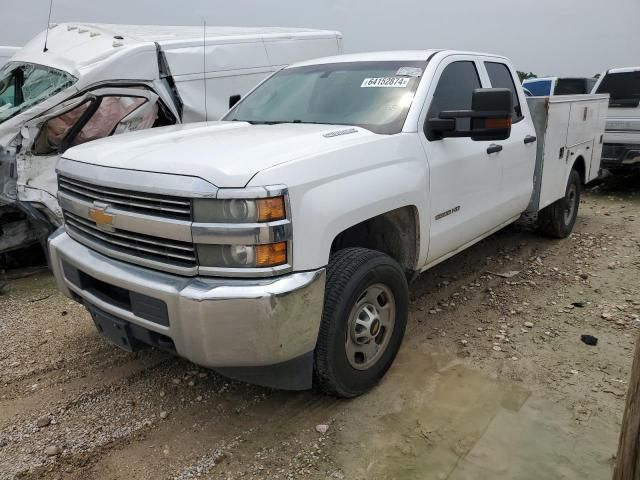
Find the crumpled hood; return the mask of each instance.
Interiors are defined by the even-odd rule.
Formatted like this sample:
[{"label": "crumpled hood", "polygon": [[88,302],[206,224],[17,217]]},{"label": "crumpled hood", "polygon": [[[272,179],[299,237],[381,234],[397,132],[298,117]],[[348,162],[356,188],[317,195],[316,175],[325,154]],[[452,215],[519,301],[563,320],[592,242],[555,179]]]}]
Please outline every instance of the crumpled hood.
[{"label": "crumpled hood", "polygon": [[340,126],[304,124],[253,125],[243,122],[209,122],[165,127],[110,137],[75,147],[65,152],[64,157],[76,161],[115,168],[193,176],[199,177],[219,187],[244,187],[256,173],[273,166],[306,157],[313,156],[342,147],[373,140],[380,137],[365,129]]}]

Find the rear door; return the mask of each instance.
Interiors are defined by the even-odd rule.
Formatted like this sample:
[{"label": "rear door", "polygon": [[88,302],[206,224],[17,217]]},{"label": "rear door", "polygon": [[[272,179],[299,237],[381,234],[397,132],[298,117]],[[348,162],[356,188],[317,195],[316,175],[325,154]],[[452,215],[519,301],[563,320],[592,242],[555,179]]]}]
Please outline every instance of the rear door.
[{"label": "rear door", "polygon": [[502,181],[500,187],[494,194],[499,197],[499,206],[501,218],[510,218],[518,215],[525,210],[530,200],[533,187],[533,175],[535,167],[537,139],[535,129],[531,119],[525,117],[524,113],[528,111],[524,94],[516,88],[515,83],[517,77],[514,70],[502,60],[491,57],[482,57],[482,63],[487,75],[489,83],[492,88],[506,88],[512,91],[513,102],[511,134],[508,139],[494,142],[502,147],[500,158],[502,170]]},{"label": "rear door", "polygon": [[[500,189],[502,175],[501,152],[488,154],[487,149],[494,142],[484,141],[474,141],[469,138],[434,138],[426,125],[426,120],[437,116],[444,110],[470,110],[473,91],[484,86],[481,73],[481,65],[474,56],[455,55],[445,58],[438,67],[427,95],[427,102],[420,118],[420,137],[425,151],[429,169],[429,192],[432,209],[429,250],[427,263],[432,262],[454,251],[495,228],[503,219],[496,217],[497,193]],[[469,119],[459,119],[459,128],[469,129]]]},{"label": "rear door", "polygon": [[[43,203],[55,205],[55,197],[57,190],[55,167],[58,159],[66,149],[93,140],[121,133],[149,128],[168,121],[160,111],[158,101],[158,96],[153,92],[140,88],[101,88],[90,92],[63,103],[51,110],[47,114],[27,123],[23,129],[22,149],[18,159],[18,195],[20,199],[34,199],[33,195],[26,197],[19,192],[37,192]],[[48,202],[46,196],[52,197]]]}]

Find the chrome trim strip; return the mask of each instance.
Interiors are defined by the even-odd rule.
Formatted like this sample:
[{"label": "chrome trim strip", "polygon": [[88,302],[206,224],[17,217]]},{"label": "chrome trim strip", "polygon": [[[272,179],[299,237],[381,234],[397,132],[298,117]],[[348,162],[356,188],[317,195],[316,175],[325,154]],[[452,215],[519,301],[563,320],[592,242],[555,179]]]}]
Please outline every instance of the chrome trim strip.
[{"label": "chrome trim strip", "polygon": [[199,266],[199,274],[205,276],[233,277],[242,278],[254,278],[271,277],[277,275],[287,274],[293,270],[291,264],[284,264],[275,267],[259,268],[233,268],[211,267]]},{"label": "chrome trim strip", "polygon": [[201,178],[171,174],[132,170],[94,165],[65,158],[61,158],[57,164],[56,173],[98,186],[102,186],[119,189],[131,190],[141,193],[147,193],[194,198],[215,198],[218,191],[217,187]]},{"label": "chrome trim strip", "polygon": [[114,258],[128,263],[142,266],[161,271],[172,273],[183,276],[196,276],[198,269],[197,267],[181,267],[165,262],[158,262],[139,256],[130,255],[113,249],[107,249],[95,242],[72,231],[68,228],[65,228],[66,233],[72,238],[83,245],[100,253],[108,257]]},{"label": "chrome trim strip", "polygon": [[292,237],[292,229],[290,220],[281,220],[273,222],[245,224],[197,223],[192,223],[192,234],[193,242],[199,244],[216,244],[229,245],[236,244],[245,245],[251,245],[275,243],[290,240]]},{"label": "chrome trim strip", "polygon": [[[185,242],[192,242],[191,227],[191,221],[187,220],[180,220],[136,213],[118,209],[117,207],[111,206],[107,208],[106,212],[113,215],[113,227],[119,230],[124,230],[136,233]],[[92,203],[73,197],[64,192],[58,191],[58,200],[62,209],[70,212],[82,218],[89,219],[89,210],[93,205]]]}]

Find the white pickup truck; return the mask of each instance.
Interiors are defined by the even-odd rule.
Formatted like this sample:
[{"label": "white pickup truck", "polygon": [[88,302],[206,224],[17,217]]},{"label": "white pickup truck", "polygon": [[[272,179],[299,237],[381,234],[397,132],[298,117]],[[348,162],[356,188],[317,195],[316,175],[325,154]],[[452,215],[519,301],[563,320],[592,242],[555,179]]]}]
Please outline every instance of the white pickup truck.
[{"label": "white pickup truck", "polygon": [[346,55],[301,63],[282,69],[254,89],[217,124],[195,124],[162,128],[100,140],[68,150],[58,165],[59,198],[66,224],[48,239],[51,264],[61,291],[87,306],[99,331],[120,347],[131,350],[152,344],[235,378],[285,389],[304,389],[316,384],[325,392],[344,397],[356,396],[373,387],[390,367],[402,342],[408,311],[408,280],[519,218],[523,212],[540,210],[541,231],[559,238],[570,234],[578,211],[581,185],[597,176],[608,96],[585,96],[530,99],[536,115],[534,119],[510,62],[502,57],[485,54],[432,50]]},{"label": "white pickup truck", "polygon": [[627,67],[608,70],[602,74],[594,90],[597,94],[610,94],[610,102],[602,159],[602,166],[613,173],[624,173],[633,171],[640,172],[640,67]]}]

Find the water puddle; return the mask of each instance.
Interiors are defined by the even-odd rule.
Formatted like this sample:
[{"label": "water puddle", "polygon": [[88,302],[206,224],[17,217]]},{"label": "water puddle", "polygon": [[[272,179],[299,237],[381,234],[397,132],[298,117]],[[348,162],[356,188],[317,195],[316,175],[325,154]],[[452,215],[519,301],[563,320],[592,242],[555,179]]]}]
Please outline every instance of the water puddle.
[{"label": "water puddle", "polygon": [[570,479],[604,479],[611,477],[611,468],[608,461],[617,444],[617,425],[609,425],[595,417],[583,424],[577,424],[572,410],[531,393],[521,386],[500,383],[458,362],[436,357],[421,363],[402,354],[375,396],[366,396],[351,402],[345,414],[344,426],[337,436],[336,451],[331,455],[347,479],[430,480],[507,479],[511,480]]}]

